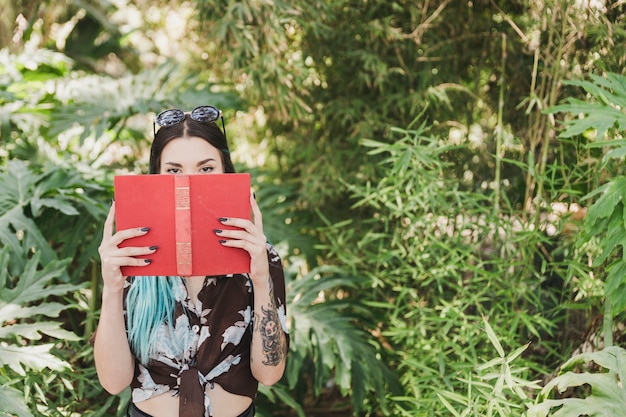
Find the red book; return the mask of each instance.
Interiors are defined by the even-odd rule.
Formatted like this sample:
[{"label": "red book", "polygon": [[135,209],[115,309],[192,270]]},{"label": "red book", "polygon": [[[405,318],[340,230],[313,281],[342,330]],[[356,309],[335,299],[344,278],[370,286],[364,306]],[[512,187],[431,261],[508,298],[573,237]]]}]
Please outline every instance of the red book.
[{"label": "red book", "polygon": [[249,272],[250,260],[248,252],[242,249],[226,247],[219,243],[220,238],[213,230],[230,228],[217,220],[221,217],[251,218],[250,195],[250,174],[175,175],[165,174],[145,175],[123,175],[114,177],[116,216],[116,230],[149,227],[150,231],[146,235],[126,240],[119,246],[159,246],[154,254],[140,257],[153,259],[149,265],[138,267],[127,266],[122,268],[122,273],[126,276],[144,275],[169,276],[202,276]]}]

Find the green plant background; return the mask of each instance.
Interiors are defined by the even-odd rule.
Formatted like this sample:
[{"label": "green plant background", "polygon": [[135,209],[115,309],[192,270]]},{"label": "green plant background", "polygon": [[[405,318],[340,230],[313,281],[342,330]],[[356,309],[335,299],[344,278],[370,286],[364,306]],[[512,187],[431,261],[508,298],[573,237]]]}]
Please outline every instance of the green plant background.
[{"label": "green plant background", "polygon": [[208,103],[224,110],[237,170],[251,172],[269,238],[278,248],[285,262],[292,340],[287,370],[279,385],[260,388],[258,416],[613,416],[626,409],[623,376],[626,281],[626,177],[624,173],[626,109],[626,11],[622,2],[520,1],[358,1],[354,0],[245,2],[231,0],[76,2],[0,0],[0,273],[0,416],[123,416],[130,392],[111,397],[98,385],[89,339],[99,315],[100,278],[97,251],[116,173],[145,172],[154,113],[169,107],[189,108]]}]

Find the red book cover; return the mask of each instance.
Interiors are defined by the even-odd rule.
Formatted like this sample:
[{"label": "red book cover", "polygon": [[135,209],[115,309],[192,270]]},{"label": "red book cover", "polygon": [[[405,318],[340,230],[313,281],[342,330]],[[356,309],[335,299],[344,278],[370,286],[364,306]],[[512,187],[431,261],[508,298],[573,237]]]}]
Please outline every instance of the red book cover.
[{"label": "red book cover", "polygon": [[219,243],[220,238],[213,230],[230,228],[217,220],[221,217],[251,218],[250,195],[250,174],[175,175],[167,174],[152,174],[147,175],[122,175],[114,177],[116,216],[116,230],[122,230],[132,228],[149,227],[150,231],[146,235],[126,240],[119,246],[159,246],[154,254],[141,257],[153,259],[149,265],[138,267],[122,267],[122,273],[126,276],[144,275],[167,276],[206,276],[249,272],[250,260],[249,253],[242,249],[225,247]]}]

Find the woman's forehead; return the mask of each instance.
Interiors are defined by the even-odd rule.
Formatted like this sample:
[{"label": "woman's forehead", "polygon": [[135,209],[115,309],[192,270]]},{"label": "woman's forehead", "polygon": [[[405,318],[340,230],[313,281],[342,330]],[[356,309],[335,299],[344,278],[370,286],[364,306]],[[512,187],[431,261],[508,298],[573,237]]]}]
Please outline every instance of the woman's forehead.
[{"label": "woman's forehead", "polygon": [[203,138],[193,136],[191,137],[182,137],[171,140],[163,149],[161,155],[161,161],[165,162],[170,159],[174,162],[191,161],[200,161],[208,159],[208,158],[221,159],[221,154],[218,149]]}]

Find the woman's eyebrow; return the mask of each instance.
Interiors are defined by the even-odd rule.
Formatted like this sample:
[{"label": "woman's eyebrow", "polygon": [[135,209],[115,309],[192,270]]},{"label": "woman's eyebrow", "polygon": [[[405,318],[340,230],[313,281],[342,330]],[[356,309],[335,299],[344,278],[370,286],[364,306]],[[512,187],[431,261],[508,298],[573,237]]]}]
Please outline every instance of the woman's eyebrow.
[{"label": "woman's eyebrow", "polygon": [[207,159],[200,161],[197,163],[197,166],[200,166],[205,164],[211,161],[215,161],[215,159],[213,158],[207,158]]},{"label": "woman's eyebrow", "polygon": [[176,167],[182,167],[182,164],[181,164],[174,162],[164,162],[165,165],[170,165]]}]

